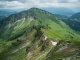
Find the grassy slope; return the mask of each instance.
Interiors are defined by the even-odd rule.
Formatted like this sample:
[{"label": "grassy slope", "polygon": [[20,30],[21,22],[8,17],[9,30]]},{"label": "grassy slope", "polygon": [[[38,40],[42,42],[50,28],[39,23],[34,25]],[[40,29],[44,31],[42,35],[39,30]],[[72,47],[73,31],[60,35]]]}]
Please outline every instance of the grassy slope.
[{"label": "grassy slope", "polygon": [[60,20],[59,23],[61,24],[58,24],[50,20],[49,19],[46,23],[50,22],[49,23],[49,27],[51,27],[51,29],[42,29],[47,36],[51,38],[61,40],[61,39],[64,40],[72,40],[70,39],[75,40],[76,40],[80,39],[79,34],[76,33],[78,32],[76,32],[70,28],[69,27],[69,26],[65,24],[65,23]]},{"label": "grassy slope", "polygon": [[[54,39],[65,40],[79,40],[80,38],[78,33],[73,30],[67,25],[63,22],[53,15],[52,16],[49,12],[48,14],[47,11],[46,14],[43,14],[38,12],[36,12],[36,16],[38,17],[37,20],[38,18],[41,22],[42,20],[42,25],[46,26],[47,24],[50,28],[51,26],[51,29],[41,29],[44,31],[44,35],[45,34],[49,37]],[[45,13],[44,11],[43,13],[44,13]],[[47,19],[47,17],[48,17],[48,18]],[[40,21],[38,21],[38,22],[39,22]]]},{"label": "grassy slope", "polygon": [[[36,31],[34,30],[28,35],[30,36],[27,36],[26,40],[20,40],[21,38],[18,39],[19,40],[19,41],[17,41],[17,39],[13,40],[11,41],[9,41],[5,42],[7,41],[2,41],[2,43],[0,45],[1,46],[0,49],[1,47],[0,52],[0,59],[3,60],[9,59],[12,60],[20,60],[24,59],[27,55],[26,50],[26,46],[31,45],[31,43],[29,43],[31,40],[33,35],[34,35]],[[28,41],[29,38],[30,41]],[[28,43],[30,44],[26,45]],[[14,43],[16,44],[11,44]],[[25,35],[25,34],[24,33],[24,35]],[[23,35],[23,37],[24,37],[24,36]],[[31,38],[30,39],[30,37],[31,37]],[[17,50],[19,51],[16,51]],[[17,52],[14,52],[15,51]],[[13,53],[12,54],[12,52],[13,52]]]}]

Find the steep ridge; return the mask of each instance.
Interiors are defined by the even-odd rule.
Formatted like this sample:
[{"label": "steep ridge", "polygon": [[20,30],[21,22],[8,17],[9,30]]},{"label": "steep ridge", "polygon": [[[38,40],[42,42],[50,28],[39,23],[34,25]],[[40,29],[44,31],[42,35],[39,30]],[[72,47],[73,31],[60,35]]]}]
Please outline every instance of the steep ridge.
[{"label": "steep ridge", "polygon": [[0,22],[0,39],[1,37],[0,41],[2,41],[2,45],[1,43],[0,47],[1,45],[0,50],[1,48],[0,53],[0,59],[3,60],[45,60],[46,56],[48,53],[49,52],[53,49],[52,48],[56,46],[56,44],[60,41],[58,40],[63,40],[74,41],[74,40],[78,41],[80,40],[80,36],[77,32],[73,30],[67,25],[63,22],[54,15],[46,11],[36,8],[32,8],[26,11],[23,11],[19,13],[11,15],[4,20]]},{"label": "steep ridge", "polygon": [[[0,35],[1,33],[0,38],[8,39],[9,40],[14,39],[22,35],[23,33],[24,35],[24,33],[27,29],[27,28],[32,26],[41,27],[41,25],[44,29],[41,30],[47,30],[45,32],[48,36],[49,34],[50,33],[47,34],[47,31],[54,32],[52,33],[56,36],[51,36],[55,38],[58,36],[58,38],[62,39],[60,38],[65,39],[62,37],[68,38],[68,37],[67,35],[66,37],[67,34],[71,36],[69,36],[70,38],[74,38],[76,35],[78,39],[78,35],[75,33],[74,32],[74,31],[69,28],[66,24],[57,18],[57,17],[50,13],[46,11],[36,8],[32,8],[26,11],[23,11],[17,14],[14,14],[6,18],[6,20],[1,21],[0,24]],[[52,29],[47,29],[50,28]],[[62,35],[64,36],[61,36]]]}]

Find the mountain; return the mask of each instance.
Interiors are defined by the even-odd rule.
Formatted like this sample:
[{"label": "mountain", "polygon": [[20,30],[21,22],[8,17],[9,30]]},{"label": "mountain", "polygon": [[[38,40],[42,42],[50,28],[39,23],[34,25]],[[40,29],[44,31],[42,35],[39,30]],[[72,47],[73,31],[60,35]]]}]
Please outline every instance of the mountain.
[{"label": "mountain", "polygon": [[4,19],[10,15],[18,12],[14,11],[10,11],[4,10],[0,10],[0,21]]},{"label": "mountain", "polygon": [[[56,47],[59,41],[60,43],[61,39],[62,41],[79,41],[80,37],[79,33],[73,30],[61,20],[55,16],[55,15],[44,10],[43,10],[36,8],[32,8],[26,11],[23,11],[19,13],[13,14],[5,18],[4,20],[0,21],[0,59],[3,60],[45,60],[50,51],[52,51],[53,47]],[[74,44],[71,42],[72,46],[74,45],[76,44]],[[75,51],[69,50],[73,53]],[[68,56],[67,53],[66,56]],[[62,44],[61,42],[60,44]],[[61,47],[63,47],[62,45]],[[71,49],[73,49],[72,47]],[[51,53],[50,55],[52,55]]]},{"label": "mountain", "polygon": [[80,31],[80,13],[77,13],[73,15],[65,21],[68,25],[69,23],[69,26],[73,29],[77,31]]},{"label": "mountain", "polygon": [[55,14],[56,18],[57,17],[64,22],[66,22],[69,17],[64,15]]},{"label": "mountain", "polygon": [[72,10],[68,8],[60,7],[50,7],[48,8],[40,8],[44,10],[45,10],[54,14],[57,14],[66,16],[70,17],[72,15],[76,13]]},{"label": "mountain", "polygon": [[[49,30],[43,29],[43,31],[47,34],[49,35],[50,34],[45,32],[51,31],[50,32],[52,31],[55,35],[54,36],[50,36],[50,37],[55,38],[58,36],[59,39],[62,39],[60,38],[64,39],[63,36],[68,37],[64,35],[68,34],[67,33],[71,35],[72,32],[74,34],[73,37],[75,36],[75,35],[72,30],[64,23],[55,16],[52,14],[43,10],[35,8],[33,8],[26,11],[23,11],[19,13],[10,15],[10,16],[5,19],[6,20],[1,21],[0,30],[1,36],[0,34],[1,39],[2,37],[6,39],[9,38],[7,39],[15,38],[19,35],[23,34],[26,30],[28,27],[29,25],[30,27],[33,26],[40,27],[38,26],[42,27],[41,26],[47,27],[45,25],[49,26],[51,29]],[[67,29],[70,29],[70,31],[65,30]],[[62,33],[63,31],[67,31],[64,33]],[[64,28],[65,27],[65,29],[61,29]],[[58,32],[60,33],[55,33]],[[60,35],[62,34],[62,36]]]},{"label": "mountain", "polygon": [[0,19],[0,21],[6,18],[6,16],[2,16],[1,14]]},{"label": "mountain", "polygon": [[0,16],[8,16],[12,14],[17,13],[16,11],[6,11],[0,10]]}]

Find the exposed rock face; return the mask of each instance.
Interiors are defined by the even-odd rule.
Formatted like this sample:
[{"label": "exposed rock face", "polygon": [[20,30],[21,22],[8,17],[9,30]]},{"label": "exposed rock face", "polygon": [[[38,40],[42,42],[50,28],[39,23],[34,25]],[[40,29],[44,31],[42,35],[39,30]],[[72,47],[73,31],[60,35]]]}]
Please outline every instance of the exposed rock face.
[{"label": "exposed rock face", "polygon": [[80,52],[78,46],[74,46],[73,43],[66,41],[61,41],[63,42],[58,42],[56,46],[51,49],[51,50],[46,57],[46,59],[44,60],[74,60],[72,59],[76,60],[80,59]]}]

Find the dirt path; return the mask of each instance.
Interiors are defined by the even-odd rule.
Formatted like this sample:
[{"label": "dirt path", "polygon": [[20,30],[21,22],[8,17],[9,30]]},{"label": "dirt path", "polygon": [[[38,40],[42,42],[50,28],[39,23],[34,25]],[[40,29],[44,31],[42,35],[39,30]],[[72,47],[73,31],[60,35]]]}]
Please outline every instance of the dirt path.
[{"label": "dirt path", "polygon": [[[43,53],[45,54],[40,55],[37,59],[34,60],[39,60],[39,58],[43,57],[43,56],[48,54],[51,50],[53,47],[49,50],[50,51]],[[57,45],[57,42],[51,41],[52,45],[55,46]],[[44,38],[47,39],[47,37]]]},{"label": "dirt path", "polygon": [[48,52],[45,52],[45,53],[41,55],[36,59],[34,60],[39,60],[39,58],[44,57],[42,56],[47,55]]}]

